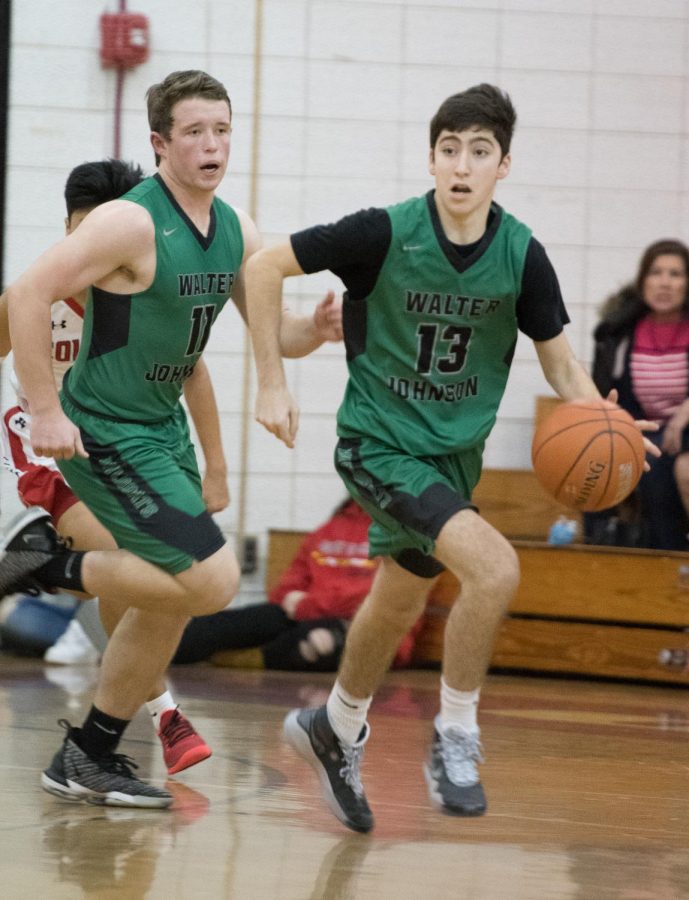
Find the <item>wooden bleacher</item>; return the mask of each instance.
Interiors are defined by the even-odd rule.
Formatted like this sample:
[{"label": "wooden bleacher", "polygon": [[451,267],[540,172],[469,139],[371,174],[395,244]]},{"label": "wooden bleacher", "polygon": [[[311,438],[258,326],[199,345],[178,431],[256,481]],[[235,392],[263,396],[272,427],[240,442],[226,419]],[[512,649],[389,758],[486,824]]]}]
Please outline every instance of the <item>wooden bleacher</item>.
[{"label": "wooden bleacher", "polygon": [[[492,668],[529,672],[608,677],[689,685],[689,672],[667,668],[657,658],[662,649],[688,649],[689,643],[689,596],[689,559],[682,553],[590,547],[576,544],[557,548],[538,540],[514,539],[513,544],[520,558],[521,585],[501,626],[493,651]],[[455,578],[447,572],[440,577],[429,596],[421,632],[417,639],[414,664],[421,667],[434,666],[440,663],[446,618],[460,588]],[[269,530],[266,588],[270,589],[293,558],[305,532]]]},{"label": "wooden bleacher", "polygon": [[[485,469],[473,497],[483,517],[513,542],[521,564],[521,584],[498,633],[492,660],[492,668],[664,682],[689,686],[689,672],[665,667],[657,658],[663,649],[689,649],[689,557],[683,553],[596,547],[574,544],[562,548],[546,544],[549,527],[560,514],[574,515],[545,493],[531,470]],[[414,661],[417,666],[437,665],[440,661],[446,617],[460,589],[456,579],[446,571],[430,593]],[[305,533],[301,532],[270,530],[266,580],[269,589],[291,561]],[[560,400],[549,397],[538,399],[535,418],[536,426]]]},{"label": "wooden bleacher", "polygon": [[[689,584],[684,584],[687,556],[680,553],[573,545],[558,548],[540,542],[513,540],[521,565],[521,585],[501,626],[494,647],[491,664],[494,669],[618,678],[689,685],[689,672],[666,667],[658,659],[662,649],[689,649]],[[448,572],[443,574],[430,594],[414,660],[417,665],[437,664],[441,657],[445,620],[460,586]]]}]

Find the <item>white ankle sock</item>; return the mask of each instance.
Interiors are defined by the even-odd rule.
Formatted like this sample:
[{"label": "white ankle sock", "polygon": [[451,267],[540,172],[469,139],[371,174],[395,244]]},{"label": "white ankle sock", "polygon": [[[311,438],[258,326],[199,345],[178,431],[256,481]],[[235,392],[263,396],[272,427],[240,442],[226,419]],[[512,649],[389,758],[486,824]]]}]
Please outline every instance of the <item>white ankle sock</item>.
[{"label": "white ankle sock", "polygon": [[479,731],[479,727],[477,723],[477,710],[480,692],[480,688],[469,692],[458,691],[449,687],[443,678],[441,678],[440,709],[439,724],[442,731],[453,726],[459,727],[469,733],[475,733]]},{"label": "white ankle sock", "polygon": [[356,743],[366,723],[367,713],[373,697],[363,698],[354,698],[343,689],[337,679],[326,703],[327,714],[330,724],[340,741],[350,746]]},{"label": "white ankle sock", "polygon": [[175,709],[177,705],[169,690],[166,690],[162,695],[150,701],[146,702],[146,706],[152,718],[152,723],[157,733],[160,726],[160,717],[163,712],[171,709]]}]

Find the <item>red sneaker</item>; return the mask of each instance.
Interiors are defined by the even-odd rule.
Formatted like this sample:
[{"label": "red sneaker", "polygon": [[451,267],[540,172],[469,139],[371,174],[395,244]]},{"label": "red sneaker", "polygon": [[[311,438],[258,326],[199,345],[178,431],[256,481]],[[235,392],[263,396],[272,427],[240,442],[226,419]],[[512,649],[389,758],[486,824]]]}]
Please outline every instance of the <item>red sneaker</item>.
[{"label": "red sneaker", "polygon": [[176,708],[162,713],[160,720],[160,727],[158,734],[162,744],[164,760],[169,774],[175,774],[208,758],[212,755],[212,751],[187,719]]}]

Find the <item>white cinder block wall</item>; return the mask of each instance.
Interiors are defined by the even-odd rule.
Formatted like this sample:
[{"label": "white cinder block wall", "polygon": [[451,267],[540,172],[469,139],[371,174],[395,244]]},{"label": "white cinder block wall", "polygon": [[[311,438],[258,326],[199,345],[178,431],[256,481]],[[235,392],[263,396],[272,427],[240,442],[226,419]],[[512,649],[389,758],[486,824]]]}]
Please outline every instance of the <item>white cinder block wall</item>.
[{"label": "white cinder block wall", "polygon": [[[149,16],[153,48],[149,61],[125,77],[122,156],[152,168],[144,106],[145,89],[174,69],[203,67],[227,84],[235,109],[231,169],[220,195],[236,205],[251,209],[252,170],[256,175],[256,219],[268,243],[295,230],[370,205],[387,204],[429,189],[427,124],[440,102],[449,94],[485,79],[510,91],[519,115],[511,176],[499,186],[498,200],[531,226],[557,267],[572,321],[567,333],[580,359],[588,362],[598,303],[633,274],[641,249],[664,235],[689,239],[689,3],[679,0],[264,0],[260,60],[254,56],[258,4],[245,0],[130,0],[129,9]],[[88,0],[17,0],[13,4],[12,76],[5,258],[8,281],[61,234],[63,181],[72,164],[112,154],[115,77],[100,67],[98,19],[104,5]],[[216,328],[207,355],[217,389],[235,504],[219,518],[229,533],[238,529],[240,484],[246,486],[245,529],[262,539],[268,527],[310,528],[321,521],[344,493],[330,463],[335,436],[334,416],[346,377],[341,346],[328,346],[305,360],[288,363],[289,379],[303,411],[298,446],[291,452],[251,423],[245,480],[241,472],[243,330],[237,313],[228,307]],[[529,341],[520,340],[510,383],[485,458],[488,466],[527,468],[535,396],[548,391]],[[289,283],[286,297],[294,308],[308,310],[337,279],[325,274]],[[258,64],[261,78],[257,156],[253,157],[254,76]],[[3,516],[15,508],[11,486],[3,476]]]}]

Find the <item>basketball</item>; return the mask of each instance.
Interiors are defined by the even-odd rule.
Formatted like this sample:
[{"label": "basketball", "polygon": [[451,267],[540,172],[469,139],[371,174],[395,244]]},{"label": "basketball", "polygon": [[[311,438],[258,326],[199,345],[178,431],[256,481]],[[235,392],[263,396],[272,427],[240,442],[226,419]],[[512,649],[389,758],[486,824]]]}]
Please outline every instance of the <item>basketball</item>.
[{"label": "basketball", "polygon": [[562,504],[577,511],[599,511],[615,506],[628,496],[635,488],[643,472],[645,453],[643,437],[629,414],[614,403],[600,399],[563,402],[537,427],[532,444],[532,461],[535,474],[546,491]]}]

